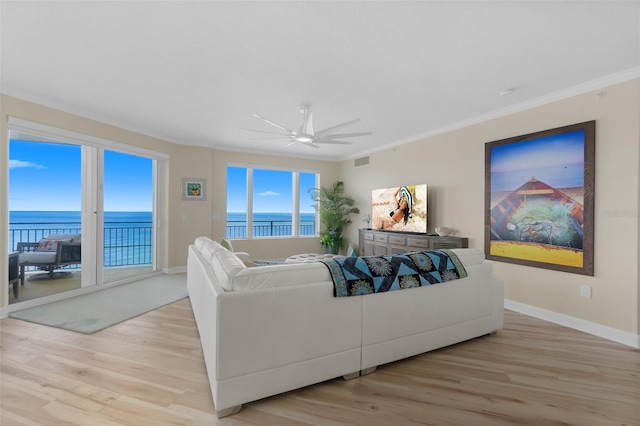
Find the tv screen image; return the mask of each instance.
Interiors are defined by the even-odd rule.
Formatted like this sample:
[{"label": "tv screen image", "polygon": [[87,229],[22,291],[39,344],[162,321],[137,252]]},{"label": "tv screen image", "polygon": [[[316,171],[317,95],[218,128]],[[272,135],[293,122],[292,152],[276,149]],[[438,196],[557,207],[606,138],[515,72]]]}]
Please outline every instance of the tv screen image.
[{"label": "tv screen image", "polygon": [[404,232],[427,233],[427,184],[414,185],[376,189],[372,190],[372,212],[371,217],[372,229]]}]

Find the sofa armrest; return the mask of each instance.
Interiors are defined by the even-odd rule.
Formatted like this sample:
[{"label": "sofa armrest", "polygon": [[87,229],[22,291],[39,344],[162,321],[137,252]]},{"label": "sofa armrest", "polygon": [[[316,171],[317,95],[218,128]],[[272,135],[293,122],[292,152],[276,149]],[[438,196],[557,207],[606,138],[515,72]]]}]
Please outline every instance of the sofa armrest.
[{"label": "sofa armrest", "polygon": [[234,252],[232,253],[238,257],[238,258],[244,262],[248,262],[250,261],[250,257],[249,253],[243,252]]},{"label": "sofa armrest", "polygon": [[81,263],[81,243],[65,242],[60,242],[58,248],[58,255],[57,260],[59,264],[70,264]]}]

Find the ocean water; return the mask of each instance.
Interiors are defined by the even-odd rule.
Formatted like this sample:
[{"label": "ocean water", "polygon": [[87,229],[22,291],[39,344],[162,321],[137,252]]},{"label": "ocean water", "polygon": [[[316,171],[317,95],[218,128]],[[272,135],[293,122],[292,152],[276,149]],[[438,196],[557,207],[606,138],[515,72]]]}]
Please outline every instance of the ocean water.
[{"label": "ocean water", "polygon": [[[81,219],[81,212],[77,211],[10,211],[9,216],[10,228],[21,229],[27,229],[35,227],[43,228],[41,225],[69,226],[80,227]],[[152,217],[152,212],[105,212],[104,217],[105,223],[105,227],[116,227],[122,224],[147,223],[151,225]]]}]

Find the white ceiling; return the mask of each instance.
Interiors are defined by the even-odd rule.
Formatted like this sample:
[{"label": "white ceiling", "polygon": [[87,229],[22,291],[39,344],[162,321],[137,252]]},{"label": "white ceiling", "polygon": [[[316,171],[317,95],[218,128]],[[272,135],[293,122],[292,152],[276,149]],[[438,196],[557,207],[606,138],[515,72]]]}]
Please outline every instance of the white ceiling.
[{"label": "white ceiling", "polygon": [[[381,149],[575,93],[640,76],[640,1],[558,1],[442,2],[368,1],[262,1],[258,2],[196,1],[1,1],[1,92],[173,142],[226,149],[335,160],[359,157]],[[319,150],[299,145],[284,148],[285,140],[259,139],[266,136],[243,129],[278,130],[252,116],[258,114],[295,130],[302,122],[299,105],[311,104],[316,131],[359,117],[362,121],[340,132],[374,132],[369,136],[356,137],[349,146],[323,145]],[[511,95],[498,96],[502,89],[515,89]]]}]

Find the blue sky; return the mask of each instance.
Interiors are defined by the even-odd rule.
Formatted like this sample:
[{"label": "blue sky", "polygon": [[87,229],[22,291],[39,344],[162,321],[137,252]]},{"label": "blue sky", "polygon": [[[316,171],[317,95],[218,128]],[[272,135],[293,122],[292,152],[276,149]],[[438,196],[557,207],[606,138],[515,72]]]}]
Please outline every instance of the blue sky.
[{"label": "blue sky", "polygon": [[[279,212],[292,212],[292,172],[286,171],[254,169],[253,174],[253,212]],[[227,167],[227,174],[228,189],[227,198],[227,212],[246,212],[246,169],[238,167]],[[314,213],[313,201],[306,189],[315,187],[315,174],[300,172],[300,213]]]},{"label": "blue sky", "polygon": [[[81,147],[77,145],[23,141],[11,139],[9,149],[9,210],[58,211],[81,211]],[[152,159],[110,151],[105,151],[104,200],[105,211],[152,211]]]},{"label": "blue sky", "polygon": [[533,177],[555,188],[584,187],[584,130],[579,130],[558,135],[528,140],[516,143],[491,147],[491,191],[497,191],[514,190],[529,180]]}]

